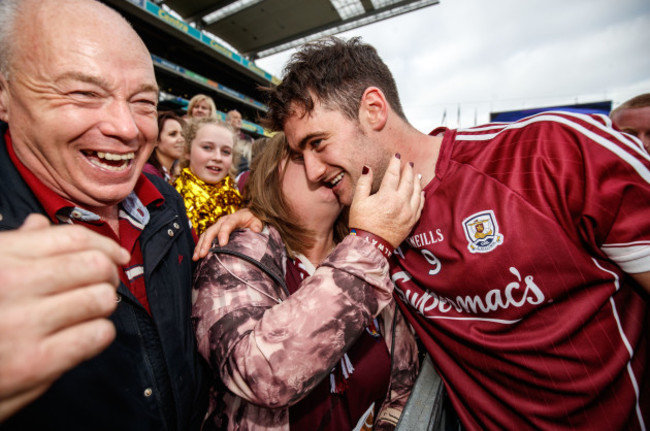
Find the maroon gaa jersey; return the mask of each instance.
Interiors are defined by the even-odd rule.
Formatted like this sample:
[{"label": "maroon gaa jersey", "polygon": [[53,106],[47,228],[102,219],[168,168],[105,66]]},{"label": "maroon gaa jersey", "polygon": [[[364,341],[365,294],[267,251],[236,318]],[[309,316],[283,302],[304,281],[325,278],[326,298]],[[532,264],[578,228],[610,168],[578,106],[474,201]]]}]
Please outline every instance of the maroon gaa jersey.
[{"label": "maroon gaa jersey", "polygon": [[554,112],[536,115],[511,124],[496,124],[445,132],[434,178],[425,188],[426,202],[420,221],[396,253],[398,264],[393,267],[392,275],[401,304],[441,374],[463,424],[469,429],[646,429],[650,424],[650,391],[648,373],[648,294],[626,274],[650,271],[650,158],[637,139],[612,129],[608,117]]}]

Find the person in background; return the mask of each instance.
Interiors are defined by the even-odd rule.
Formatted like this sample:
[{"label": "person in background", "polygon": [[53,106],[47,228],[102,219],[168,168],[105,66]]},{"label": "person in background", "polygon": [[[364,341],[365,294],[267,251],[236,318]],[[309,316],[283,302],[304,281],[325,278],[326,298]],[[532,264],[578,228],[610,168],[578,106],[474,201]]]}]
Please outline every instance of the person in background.
[{"label": "person in background", "polygon": [[610,117],[615,125],[622,131],[630,134],[641,140],[646,151],[650,151],[650,93],[645,93],[628,100],[620,105],[610,113]]},{"label": "person in background", "polygon": [[175,184],[176,180],[180,175],[182,168],[181,166],[184,164],[183,157],[184,159],[185,152],[184,152],[182,157],[178,159],[173,162],[170,171],[170,184]]},{"label": "person in background", "polygon": [[229,110],[226,116],[226,123],[231,126],[234,131],[237,138],[237,141],[234,148],[234,162],[231,171],[231,177],[236,178],[243,172],[249,169],[253,140],[253,138],[241,130],[242,124],[242,116],[240,112],[236,110]]},{"label": "person in background", "polygon": [[148,173],[162,178],[169,183],[173,183],[171,175],[173,165],[177,160],[183,156],[185,148],[184,139],[182,135],[182,129],[184,122],[181,118],[172,112],[166,111],[158,113],[158,137],[153,151],[143,169],[143,173]]},{"label": "person in background", "polygon": [[2,430],[198,430],[207,404],[202,357],[198,354],[190,316],[193,238],[180,196],[160,178],[143,176],[142,170],[156,142],[158,89],[150,53],[133,29],[117,12],[94,0],[1,0],[0,7],[0,221],[2,260],[0,267],[0,414]]},{"label": "person in background", "polygon": [[[252,164],[255,159],[261,152],[264,149],[270,138],[266,137],[262,137],[254,140],[250,147],[249,159],[250,159]],[[249,177],[251,169],[249,164],[244,169],[239,172],[235,178],[235,181],[238,189],[245,199],[247,199],[245,195],[245,186]]]},{"label": "person in background", "polygon": [[[329,430],[394,429],[417,374],[417,346],[405,320],[390,298],[391,282],[388,276],[388,258],[360,237],[348,235],[347,217],[331,188],[307,181],[300,156],[290,151],[282,134],[272,137],[255,160],[247,188],[250,210],[267,224],[262,234],[246,230],[234,232],[227,247],[213,249],[197,268],[193,312],[199,349],[221,383],[212,388],[210,407],[203,430],[264,429],[304,430],[311,429]],[[420,188],[409,166],[401,172],[404,179],[401,190],[385,197],[394,205],[406,196],[420,197]],[[371,297],[379,301],[367,309],[355,299],[358,295]],[[411,226],[400,225],[395,243],[399,243]],[[352,204],[352,222],[357,227],[357,207]],[[399,175],[400,160],[394,159],[392,171]],[[414,214],[420,204],[415,198],[409,205]],[[375,230],[375,226],[363,224],[364,229]]]},{"label": "person in background", "polygon": [[214,119],[218,118],[217,117],[217,111],[216,106],[214,101],[211,97],[204,94],[197,94],[190,99],[187,110],[187,115],[188,119],[197,118],[202,118],[206,117]]},{"label": "person in background", "polygon": [[226,123],[232,127],[235,132],[237,139],[245,141],[252,143],[253,139],[251,136],[242,131],[242,116],[240,112],[234,109],[227,112],[226,117]]},{"label": "person in background", "polygon": [[231,128],[222,121],[210,118],[200,118],[187,123],[183,133],[186,145],[185,158],[181,172],[174,184],[176,189],[183,197],[188,217],[198,235],[223,215],[232,213],[239,209],[242,202],[241,195],[237,189],[233,180],[229,175],[233,158],[233,148],[235,144],[235,136]]},{"label": "person in background", "polygon": [[249,168],[249,166],[252,150],[252,141],[245,141],[237,138],[235,145],[233,149],[233,161],[230,172],[230,176],[235,179],[240,173]]}]

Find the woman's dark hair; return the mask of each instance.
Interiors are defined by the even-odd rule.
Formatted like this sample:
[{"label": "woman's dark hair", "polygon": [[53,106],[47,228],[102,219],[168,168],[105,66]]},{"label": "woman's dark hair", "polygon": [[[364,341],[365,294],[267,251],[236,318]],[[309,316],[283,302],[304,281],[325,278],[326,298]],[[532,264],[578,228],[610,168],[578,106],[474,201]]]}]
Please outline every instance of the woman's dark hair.
[{"label": "woman's dark hair", "polygon": [[[174,120],[178,122],[183,129],[185,122],[182,118],[172,111],[160,111],[158,114],[158,129],[157,142],[161,141],[160,140],[164,125],[167,120]],[[157,146],[156,146],[149,157],[148,162],[155,167],[158,171],[163,172],[162,166],[157,156]]]}]

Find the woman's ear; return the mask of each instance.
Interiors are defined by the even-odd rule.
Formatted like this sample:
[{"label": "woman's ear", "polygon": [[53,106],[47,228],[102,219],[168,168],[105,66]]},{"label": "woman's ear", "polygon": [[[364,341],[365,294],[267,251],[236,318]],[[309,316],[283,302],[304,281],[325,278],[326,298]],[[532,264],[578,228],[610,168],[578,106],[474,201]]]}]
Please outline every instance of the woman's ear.
[{"label": "woman's ear", "polygon": [[359,120],[373,130],[382,130],[386,124],[388,113],[388,104],[382,91],[376,87],[368,87],[364,92],[362,96],[359,111]]}]

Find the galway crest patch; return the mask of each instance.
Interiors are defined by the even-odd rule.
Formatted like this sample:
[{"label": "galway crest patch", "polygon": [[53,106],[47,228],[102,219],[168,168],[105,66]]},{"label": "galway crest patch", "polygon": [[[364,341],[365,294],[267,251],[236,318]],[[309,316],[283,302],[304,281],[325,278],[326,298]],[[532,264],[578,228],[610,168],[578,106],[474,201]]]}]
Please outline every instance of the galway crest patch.
[{"label": "galway crest patch", "polygon": [[486,210],[474,214],[470,216],[463,221],[464,232],[469,243],[468,248],[471,253],[487,253],[493,250],[499,245],[503,244],[503,235],[499,233],[497,221],[495,216],[492,210]]}]

